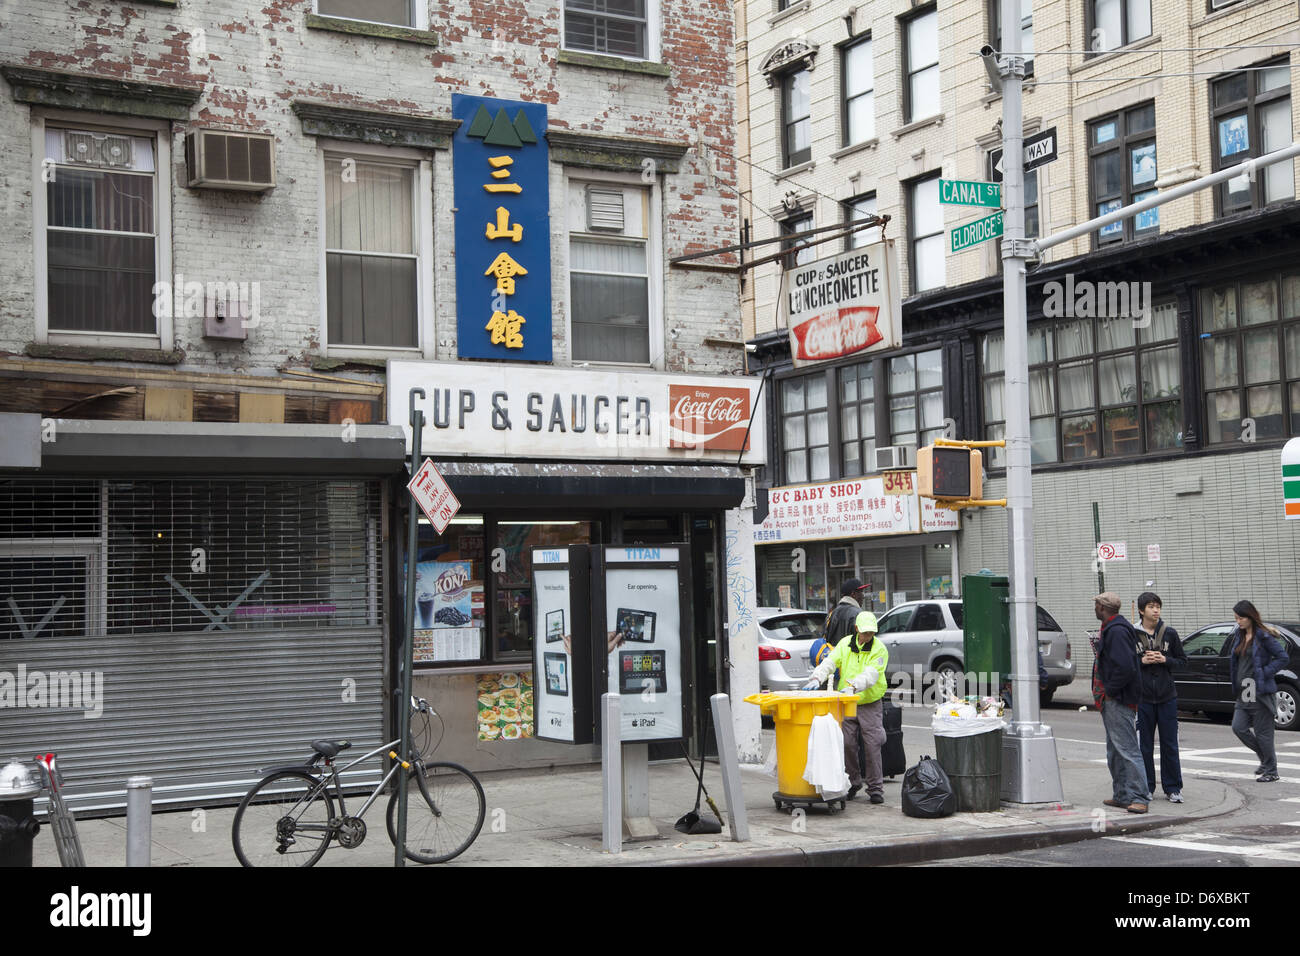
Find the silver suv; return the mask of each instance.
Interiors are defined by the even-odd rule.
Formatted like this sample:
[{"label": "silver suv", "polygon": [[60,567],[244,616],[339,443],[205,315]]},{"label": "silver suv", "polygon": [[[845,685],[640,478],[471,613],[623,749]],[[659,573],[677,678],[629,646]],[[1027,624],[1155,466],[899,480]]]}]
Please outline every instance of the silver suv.
[{"label": "silver suv", "polygon": [[[962,621],[963,606],[960,599],[931,599],[900,604],[878,618],[878,636],[885,644],[889,654],[887,675],[892,681],[896,674],[912,674],[919,665],[922,673],[933,673],[940,682],[951,682],[956,675],[965,673]],[[1041,704],[1048,703],[1057,687],[1071,683],[1076,675],[1066,635],[1050,615],[1039,606],[1037,610],[1038,644],[1049,679],[1049,687],[1040,693]]]}]

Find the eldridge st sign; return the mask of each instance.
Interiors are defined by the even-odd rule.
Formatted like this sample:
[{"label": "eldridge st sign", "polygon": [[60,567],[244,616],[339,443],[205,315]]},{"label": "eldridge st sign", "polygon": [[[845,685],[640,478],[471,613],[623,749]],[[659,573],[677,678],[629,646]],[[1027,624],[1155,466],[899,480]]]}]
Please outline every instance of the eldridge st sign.
[{"label": "eldridge st sign", "polygon": [[408,361],[391,361],[388,365],[388,421],[409,430],[408,397],[411,387],[423,388],[426,397],[419,402],[426,421],[421,447],[435,461],[452,457],[501,458],[606,459],[762,464],[765,460],[763,406],[756,401],[760,378],[727,376],[725,386],[712,377],[645,372]]},{"label": "eldridge st sign", "polygon": [[901,344],[901,302],[896,255],[893,240],[887,240],[784,271],[778,307],[790,331],[793,362],[796,367],[842,358],[855,354],[894,348]]}]

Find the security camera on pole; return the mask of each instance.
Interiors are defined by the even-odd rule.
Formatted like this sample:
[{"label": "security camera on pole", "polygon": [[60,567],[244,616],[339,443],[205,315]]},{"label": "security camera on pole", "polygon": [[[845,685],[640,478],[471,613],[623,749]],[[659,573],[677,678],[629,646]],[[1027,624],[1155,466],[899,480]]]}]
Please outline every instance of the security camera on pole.
[{"label": "security camera on pole", "polygon": [[1017,803],[1061,802],[1064,798],[1052,729],[1040,722],[1038,685],[1036,604],[1033,541],[1025,265],[1033,250],[1025,237],[1022,90],[1026,62],[1021,54],[1021,0],[1000,0],[1003,50],[1000,59],[989,46],[980,51],[987,68],[996,70],[1003,96],[1003,223],[1006,441],[1009,548],[1010,619],[1012,639],[1013,720],[1003,739],[1002,798]]}]

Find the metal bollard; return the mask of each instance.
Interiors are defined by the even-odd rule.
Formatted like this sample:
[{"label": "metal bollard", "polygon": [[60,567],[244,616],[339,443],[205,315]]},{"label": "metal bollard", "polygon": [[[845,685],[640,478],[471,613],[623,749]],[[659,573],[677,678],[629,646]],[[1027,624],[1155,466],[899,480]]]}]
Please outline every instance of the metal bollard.
[{"label": "metal bollard", "polygon": [[127,780],[127,840],[126,863],[127,867],[149,867],[151,854],[152,778],[148,776],[132,776]]},{"label": "metal bollard", "polygon": [[31,868],[33,858],[33,841],[39,830],[39,823],[33,813],[33,799],[41,789],[25,765],[13,760],[0,771],[0,867],[14,867]]},{"label": "metal bollard", "polygon": [[622,845],[622,830],[623,784],[621,734],[621,699],[619,694],[606,693],[601,696],[602,718],[603,848],[608,853],[620,853]]}]

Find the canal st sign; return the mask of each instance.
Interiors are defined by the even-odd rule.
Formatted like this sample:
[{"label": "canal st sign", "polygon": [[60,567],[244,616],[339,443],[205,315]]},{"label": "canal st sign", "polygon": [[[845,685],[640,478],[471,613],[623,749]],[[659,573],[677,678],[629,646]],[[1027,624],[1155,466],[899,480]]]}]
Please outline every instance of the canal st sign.
[{"label": "canal st sign", "polygon": [[800,367],[857,354],[894,348],[901,344],[901,307],[897,261],[893,240],[887,240],[790,269],[783,273],[777,311],[790,333],[793,364]]},{"label": "canal st sign", "polygon": [[949,180],[940,179],[940,203],[950,205],[970,205],[997,208],[1001,207],[1001,188],[999,184],[986,182]]}]

